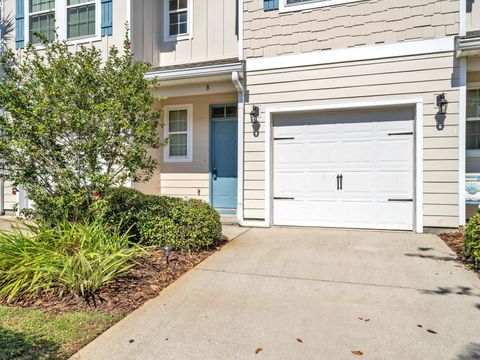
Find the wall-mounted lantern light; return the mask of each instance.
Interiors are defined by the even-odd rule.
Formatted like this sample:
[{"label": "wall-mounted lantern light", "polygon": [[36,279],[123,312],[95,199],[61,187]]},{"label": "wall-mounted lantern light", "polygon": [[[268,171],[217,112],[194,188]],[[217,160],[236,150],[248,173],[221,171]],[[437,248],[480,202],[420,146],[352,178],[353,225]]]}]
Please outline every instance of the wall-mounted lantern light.
[{"label": "wall-mounted lantern light", "polygon": [[446,98],[444,93],[437,95],[436,100],[436,104],[438,108],[438,113],[441,114],[446,114],[447,112],[448,102]]},{"label": "wall-mounted lantern light", "polygon": [[259,107],[254,105],[252,108],[252,111],[250,112],[251,122],[253,123],[257,123],[260,110],[259,112]]}]

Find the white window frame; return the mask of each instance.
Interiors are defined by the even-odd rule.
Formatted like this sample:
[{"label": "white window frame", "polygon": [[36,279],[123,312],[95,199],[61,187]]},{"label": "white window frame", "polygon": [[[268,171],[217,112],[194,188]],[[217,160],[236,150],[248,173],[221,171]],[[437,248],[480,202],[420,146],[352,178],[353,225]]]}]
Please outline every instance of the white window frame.
[{"label": "white window frame", "polygon": [[[28,39],[28,42],[30,42],[30,17],[33,16],[40,15],[44,15],[48,14],[53,11],[54,13],[54,26],[57,14],[57,1],[59,0],[55,0],[55,5],[53,9],[40,11],[30,12],[30,1],[32,0],[25,0],[24,13],[24,20],[25,18],[24,23],[25,34],[24,39]],[[37,46],[40,44],[35,44],[33,45]]]},{"label": "white window frame", "polygon": [[[78,40],[82,40],[98,36],[99,34],[99,16],[98,16],[101,11],[101,7],[98,6],[98,2],[97,0],[93,0],[87,1],[83,3],[74,5],[68,5],[68,0],[65,0],[65,38],[68,40],[74,41]],[[76,37],[69,39],[68,38],[68,10],[70,9],[91,5],[94,4],[95,6],[95,32],[94,34],[81,37]]]},{"label": "white window frame", "polygon": [[[95,3],[95,15],[96,19],[95,32],[93,36],[82,37],[69,39],[67,37],[67,0],[55,0],[55,6],[54,10],[55,14],[55,23],[57,30],[59,40],[65,40],[67,43],[72,45],[97,41],[101,40],[101,0],[92,0],[81,5]],[[30,18],[29,4],[30,0],[24,0],[25,22],[25,31],[24,38],[26,42],[30,42],[30,38],[29,34],[30,30],[29,26]],[[36,47],[42,48],[42,44],[35,44]],[[31,13],[34,14],[41,12]]]},{"label": "white window frame", "polygon": [[[476,158],[480,157],[480,149],[471,149],[469,150],[465,148],[466,152],[466,156],[467,158],[472,157]],[[467,86],[467,93],[468,91],[469,90],[480,90],[480,83],[476,82],[477,83],[468,83]],[[467,116],[466,121],[476,121],[480,120],[480,118],[468,118]],[[465,138],[466,136],[466,128],[465,126]],[[466,102],[465,105],[466,107]]]},{"label": "white window frame", "polygon": [[279,13],[285,12],[298,11],[311,9],[348,3],[363,1],[364,0],[312,0],[307,2],[294,4],[287,4],[287,0],[279,0]]},{"label": "white window frame", "polygon": [[170,15],[169,6],[169,0],[163,0],[164,6],[164,41],[168,42],[171,41],[177,41],[191,39],[193,38],[193,0],[187,0],[187,33],[178,35],[170,35],[170,20],[169,13]]},{"label": "white window frame", "polygon": [[180,105],[170,105],[164,106],[163,110],[164,114],[164,137],[168,138],[170,134],[169,129],[169,115],[170,111],[181,110],[187,110],[187,156],[169,156],[170,145],[168,144],[164,147],[163,158],[163,162],[193,162],[193,104],[182,104]]}]

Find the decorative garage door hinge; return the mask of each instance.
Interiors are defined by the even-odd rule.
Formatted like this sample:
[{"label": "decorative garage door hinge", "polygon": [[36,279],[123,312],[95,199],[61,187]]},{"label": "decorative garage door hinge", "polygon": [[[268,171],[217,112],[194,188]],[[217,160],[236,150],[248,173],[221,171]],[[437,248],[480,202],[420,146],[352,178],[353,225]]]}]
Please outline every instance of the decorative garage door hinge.
[{"label": "decorative garage door hinge", "polygon": [[415,133],[411,132],[401,132],[397,133],[388,133],[388,136],[393,136],[408,135],[412,135]]}]

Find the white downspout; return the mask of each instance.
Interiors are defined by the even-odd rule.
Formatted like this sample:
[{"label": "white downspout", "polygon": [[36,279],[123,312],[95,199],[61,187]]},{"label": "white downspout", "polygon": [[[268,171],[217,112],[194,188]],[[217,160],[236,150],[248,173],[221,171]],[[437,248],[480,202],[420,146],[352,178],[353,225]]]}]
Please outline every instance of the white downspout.
[{"label": "white downspout", "polygon": [[244,163],[243,159],[244,149],[244,110],[245,106],[244,97],[244,86],[239,72],[235,71],[236,72],[232,72],[232,81],[237,91],[238,95],[237,101],[238,107],[238,130],[237,163],[237,221],[241,226],[243,222],[243,202],[244,198],[243,189],[243,179]]}]

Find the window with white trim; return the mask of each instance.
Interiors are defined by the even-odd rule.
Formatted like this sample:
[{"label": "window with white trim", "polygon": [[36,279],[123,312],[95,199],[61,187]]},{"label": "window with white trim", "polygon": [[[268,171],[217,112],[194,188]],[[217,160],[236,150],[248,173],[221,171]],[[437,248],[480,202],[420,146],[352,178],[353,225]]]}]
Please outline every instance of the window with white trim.
[{"label": "window with white trim", "polygon": [[480,89],[468,89],[467,92],[467,108],[466,112],[467,117],[466,130],[466,144],[467,150],[480,150]]},{"label": "window with white trim", "polygon": [[165,25],[164,29],[165,33],[165,41],[177,40],[190,37],[192,4],[192,0],[165,0],[165,17],[164,21]]},{"label": "window with white trim", "polygon": [[96,4],[95,0],[67,0],[67,38],[69,39],[83,37],[94,36],[96,33]]},{"label": "window with white trim", "polygon": [[181,105],[179,106],[169,106],[165,107],[165,135],[168,139],[168,144],[164,150],[164,161],[169,162],[188,162],[192,161],[192,105]]},{"label": "window with white trim", "polygon": [[84,42],[100,36],[100,0],[26,0],[26,4],[25,15],[28,20],[25,30],[26,39],[33,44],[38,44],[41,42],[39,37],[35,35],[37,33],[46,36],[49,41],[54,39],[56,30],[59,39],[76,42]]},{"label": "window with white trim", "polygon": [[35,34],[40,34],[46,36],[49,41],[53,40],[55,35],[55,0],[29,0],[28,7],[29,14],[28,18],[29,24],[29,38],[31,43],[36,44],[40,43],[41,41],[40,37]]}]

